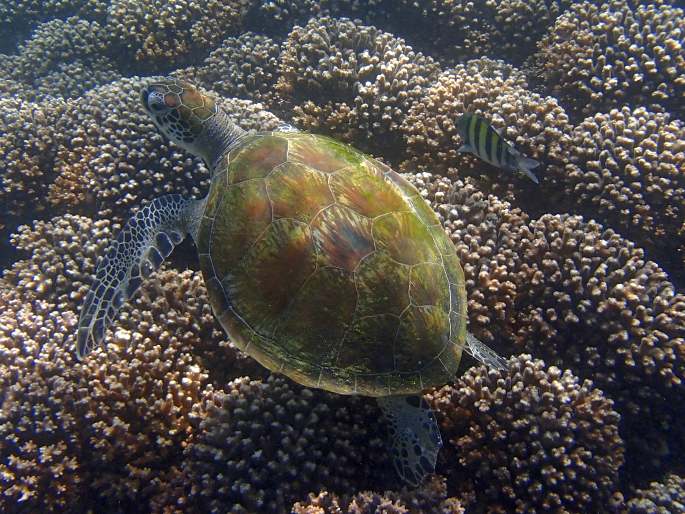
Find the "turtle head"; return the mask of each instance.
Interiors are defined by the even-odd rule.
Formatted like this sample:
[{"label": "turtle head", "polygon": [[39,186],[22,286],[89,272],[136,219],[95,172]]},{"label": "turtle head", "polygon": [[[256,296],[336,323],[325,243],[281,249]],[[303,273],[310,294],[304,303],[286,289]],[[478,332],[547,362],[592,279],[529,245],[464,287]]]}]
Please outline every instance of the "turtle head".
[{"label": "turtle head", "polygon": [[157,127],[167,138],[194,154],[204,158],[210,163],[213,156],[213,149],[216,145],[214,139],[218,133],[217,124],[224,120],[217,120],[219,111],[218,107],[214,98],[202,92],[190,83],[172,78],[162,80],[152,81],[145,85],[141,90],[141,101]]}]

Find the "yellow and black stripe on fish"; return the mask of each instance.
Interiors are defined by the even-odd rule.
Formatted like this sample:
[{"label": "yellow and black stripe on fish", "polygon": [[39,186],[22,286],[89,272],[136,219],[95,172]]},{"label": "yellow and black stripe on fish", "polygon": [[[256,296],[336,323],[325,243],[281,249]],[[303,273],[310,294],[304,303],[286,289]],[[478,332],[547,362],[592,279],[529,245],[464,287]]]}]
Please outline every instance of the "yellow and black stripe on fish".
[{"label": "yellow and black stripe on fish", "polygon": [[472,153],[489,164],[511,172],[519,172],[531,179],[534,183],[539,184],[539,179],[530,171],[540,165],[537,161],[524,156],[502,137],[491,125],[487,120],[477,114],[467,113],[460,117],[457,124],[460,134],[464,142],[458,151]]}]

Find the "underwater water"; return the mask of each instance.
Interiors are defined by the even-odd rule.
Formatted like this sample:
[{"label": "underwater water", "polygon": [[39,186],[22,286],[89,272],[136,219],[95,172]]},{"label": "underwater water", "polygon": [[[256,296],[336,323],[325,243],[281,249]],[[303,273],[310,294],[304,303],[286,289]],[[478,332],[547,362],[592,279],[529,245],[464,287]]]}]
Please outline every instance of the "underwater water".
[{"label": "underwater water", "polygon": [[[685,235],[685,13],[681,1],[469,0],[0,0],[0,366],[0,512],[138,513],[225,512],[272,513],[674,513],[685,512]],[[99,261],[129,219],[168,193],[199,201],[208,195],[212,215],[188,215],[190,237],[177,244],[172,233],[181,218],[172,215],[156,247],[177,247],[114,314],[108,331],[93,322],[88,329],[105,343],[79,360],[76,351],[84,303],[116,293],[93,286]],[[374,397],[422,392],[443,437],[434,472],[416,487],[399,478],[391,457],[393,435]],[[235,125],[235,133],[281,131],[264,147],[245,144],[214,167],[225,132],[188,151],[193,120],[210,118],[213,112],[226,113],[219,129]],[[151,108],[151,84],[195,84],[201,93],[159,95],[175,114],[163,119]],[[507,360],[503,370],[467,355],[466,330]],[[329,137],[368,156],[321,137],[300,144],[296,130]],[[292,336],[246,340],[243,316],[252,333]],[[219,295],[216,283],[240,294]],[[328,340],[341,347],[332,361]]]}]

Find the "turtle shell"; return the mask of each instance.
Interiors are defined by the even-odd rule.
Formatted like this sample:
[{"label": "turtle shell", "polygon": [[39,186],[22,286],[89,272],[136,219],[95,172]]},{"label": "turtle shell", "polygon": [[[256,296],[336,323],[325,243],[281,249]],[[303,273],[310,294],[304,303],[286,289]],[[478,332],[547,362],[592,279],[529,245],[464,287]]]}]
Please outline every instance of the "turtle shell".
[{"label": "turtle shell", "polygon": [[463,272],[454,248],[434,213],[412,185],[380,161],[327,137],[291,132],[272,132],[248,136],[216,167],[198,237],[199,256],[214,312],[235,343],[263,365],[302,384],[344,394],[379,396],[414,393],[449,381],[457,371],[465,338],[466,304]]}]

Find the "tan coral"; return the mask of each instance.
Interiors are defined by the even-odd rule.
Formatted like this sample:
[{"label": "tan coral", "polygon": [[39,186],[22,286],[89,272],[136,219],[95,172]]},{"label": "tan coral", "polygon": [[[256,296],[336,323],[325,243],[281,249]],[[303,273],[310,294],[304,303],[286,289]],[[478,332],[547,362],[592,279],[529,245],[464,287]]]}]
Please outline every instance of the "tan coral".
[{"label": "tan coral", "polygon": [[[685,300],[658,265],[645,259],[643,250],[611,230],[577,216],[545,215],[534,221],[492,196],[485,196],[471,184],[423,174],[413,179],[431,202],[451,236],[464,267],[471,331],[489,342],[507,341],[518,349],[534,353],[551,363],[570,368],[581,376],[590,378],[614,400],[626,421],[626,439],[639,466],[654,467],[678,450],[677,421],[681,415],[679,398],[685,381]],[[662,448],[658,453],[653,450],[658,443]]]},{"label": "tan coral", "polygon": [[502,136],[531,158],[539,159],[544,165],[539,175],[544,184],[554,184],[554,174],[547,170],[561,167],[567,160],[567,153],[573,128],[564,111],[554,98],[541,96],[528,90],[521,72],[505,63],[488,59],[478,59],[443,72],[414,105],[402,126],[409,158],[401,164],[400,170],[410,172],[425,171],[453,176],[475,175],[483,177],[504,196],[503,190],[512,187],[498,184],[514,183],[519,190],[532,187],[527,181],[515,179],[513,175],[488,165],[471,155],[457,152],[463,142],[457,127],[459,117],[468,112],[479,114],[487,118]]},{"label": "tan coral", "polygon": [[237,97],[272,104],[274,100],[274,88],[278,75],[280,44],[265,36],[249,32],[234,38],[226,38],[201,64],[176,71],[173,75],[190,81],[213,91],[224,98]]},{"label": "tan coral", "polygon": [[223,1],[219,0],[157,0],[151,1],[129,0],[113,0],[108,7],[107,15],[108,21],[107,28],[115,45],[119,45],[136,61],[164,67],[171,65],[177,65],[180,60],[187,59],[193,51],[210,48],[218,44],[227,34],[238,32],[249,4],[248,0]]},{"label": "tan coral", "polygon": [[677,271],[685,262],[685,173],[685,125],[666,114],[657,114],[640,107],[632,110],[626,107],[587,118],[575,128],[570,153],[570,164],[565,168],[564,186],[567,192],[567,203],[573,203],[573,210],[587,214],[631,237],[658,256],[665,266],[682,280],[684,274]]},{"label": "tan coral", "polygon": [[440,55],[442,59],[452,62],[465,60],[473,57],[492,56],[506,57],[513,62],[522,62],[534,51],[536,43],[556,18],[573,3],[569,0],[493,0],[476,2],[464,0],[430,0],[426,2],[416,2],[409,0],[401,0],[400,4],[404,6],[404,16],[410,16],[419,28],[413,28],[413,37],[418,39],[421,45],[431,49],[432,54]]},{"label": "tan coral", "polygon": [[432,403],[437,412],[444,438],[449,444],[447,455],[455,479],[473,479],[476,487],[477,502],[488,506],[488,512],[511,512],[530,513],[555,511],[576,512],[598,511],[606,508],[614,492],[618,490],[618,472],[623,462],[623,444],[618,431],[619,416],[608,399],[588,381],[581,382],[569,371],[563,372],[525,354],[509,360],[509,370],[501,371],[472,368],[452,385],[447,385],[432,395]]},{"label": "tan coral", "polygon": [[567,13],[561,15],[540,44],[540,54],[546,83],[575,113],[587,115],[613,107],[627,104],[644,105],[651,109],[666,109],[682,117],[685,94],[685,49],[682,43],[682,35],[685,31],[685,18],[683,10],[672,5],[670,1],[636,2],[629,0],[612,0],[602,3],[585,1],[576,3]]},{"label": "tan coral", "polygon": [[363,491],[350,496],[340,497],[328,491],[322,492],[318,494],[310,493],[309,500],[295,503],[290,511],[294,514],[375,514],[381,512],[385,514],[401,514],[418,512],[428,514],[464,514],[464,502],[455,497],[448,497],[447,487],[445,478],[434,476],[415,490],[387,491],[382,493],[371,491]]},{"label": "tan coral", "polygon": [[56,152],[58,147],[65,137],[56,126],[67,107],[64,102],[46,101],[36,103],[7,98],[0,101],[0,159],[3,163],[4,170],[0,177],[0,201],[4,207],[0,219],[0,225],[7,225],[10,219],[25,216],[30,213],[35,216],[48,206],[45,200],[47,188],[54,176],[53,167]]},{"label": "tan coral", "polygon": [[[57,156],[52,167],[56,176],[49,186],[48,198],[53,206],[83,213],[99,218],[107,218],[123,223],[131,214],[131,209],[164,194],[172,192],[193,196],[203,196],[208,188],[209,171],[199,158],[192,156],[163,138],[158,132],[140,103],[138,93],[143,81],[137,78],[126,78],[88,92],[81,98],[70,103],[68,109],[61,118],[58,126],[66,141],[57,148]],[[246,100],[221,100],[222,105],[243,128],[266,130],[276,128],[280,121],[261,106]]]},{"label": "tan coral", "polygon": [[78,17],[71,17],[65,20],[57,19],[41,24],[33,33],[30,39],[18,48],[18,57],[15,62],[14,77],[30,83],[38,77],[43,75],[52,70],[59,64],[79,60],[108,60],[105,56],[106,45],[106,32],[100,24],[94,21],[89,22]]},{"label": "tan coral", "polygon": [[651,482],[648,487],[637,490],[626,504],[628,514],[672,514],[678,512],[682,512],[685,508],[685,479],[681,476],[669,473],[660,481]]},{"label": "tan coral", "polygon": [[378,417],[378,409],[369,399],[341,396],[304,388],[282,378],[272,377],[263,382],[242,378],[229,383],[226,393],[216,393],[205,398],[196,415],[199,425],[196,436],[185,451],[185,461],[177,476],[155,502],[155,511],[168,512],[180,508],[187,512],[287,512],[294,501],[305,498],[308,492],[314,490],[348,491],[389,479],[395,480],[388,462]]},{"label": "tan coral", "polygon": [[71,16],[77,16],[87,19],[104,19],[108,1],[104,0],[1,0],[0,5],[0,29],[5,30],[12,29],[27,30],[41,22],[56,18],[65,18]]},{"label": "tan coral", "polygon": [[363,26],[346,19],[321,18],[312,20],[304,27],[297,27],[290,33],[281,58],[280,77],[276,86],[280,97],[293,111],[292,120],[298,127],[316,132],[325,132],[349,142],[353,140],[363,149],[397,156],[402,150],[400,126],[412,105],[437,74],[438,66],[431,58],[415,52],[404,41],[370,26]]},{"label": "tan coral", "polygon": [[[29,259],[16,262],[0,283],[0,389],[3,400],[0,415],[4,443],[0,447],[1,479],[6,492],[0,502],[15,502],[29,489],[26,506],[39,505],[55,510],[91,498],[110,506],[134,505],[157,493],[169,466],[179,459],[192,428],[192,410],[202,395],[212,391],[211,381],[221,385],[232,377],[258,368],[226,343],[224,333],[214,319],[199,272],[160,271],[148,280],[114,326],[108,353],[98,349],[92,357],[77,365],[73,352],[76,324],[85,289],[83,281],[91,277],[96,259],[109,237],[109,224],[69,215],[22,230],[13,240],[20,249],[31,252]],[[61,465],[60,480],[49,480]]]}]

